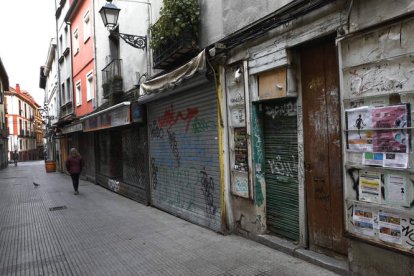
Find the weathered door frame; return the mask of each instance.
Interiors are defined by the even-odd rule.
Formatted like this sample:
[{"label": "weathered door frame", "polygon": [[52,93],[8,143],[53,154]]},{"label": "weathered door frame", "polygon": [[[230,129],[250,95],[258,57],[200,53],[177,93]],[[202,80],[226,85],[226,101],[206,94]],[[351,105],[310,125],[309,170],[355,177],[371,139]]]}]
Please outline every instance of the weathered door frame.
[{"label": "weathered door frame", "polygon": [[[305,217],[306,237],[306,245],[309,249],[311,247],[310,242],[310,228],[308,218],[308,209],[306,185],[305,172],[305,164],[304,125],[303,116],[304,118],[303,99],[303,93],[302,80],[303,78],[301,74],[301,62],[299,57],[300,53],[299,51],[304,49],[300,45],[295,53],[297,58],[298,72],[298,85],[299,89],[298,100],[298,132],[299,140],[298,138],[299,158],[299,185],[303,185],[303,190],[302,188],[304,199],[304,211],[303,216]],[[307,41],[305,45],[312,45],[316,43],[325,43],[330,42],[335,43],[335,38],[332,34],[324,37],[319,38],[314,41]],[[341,114],[342,107],[340,103],[338,104],[339,120],[339,135],[340,143],[342,143],[342,135],[341,130],[342,128],[341,119],[342,121]],[[337,81],[338,89],[338,101],[340,101],[341,95],[341,75],[339,71],[339,61],[337,61],[338,71],[338,77]],[[343,206],[342,210],[342,231],[345,232],[345,219],[344,210],[345,206]],[[343,165],[343,154],[341,156],[341,165],[340,167],[341,171],[341,175],[340,180],[342,183],[342,179],[344,174],[342,163]],[[327,250],[321,247],[316,246],[323,252],[331,254],[335,250]],[[342,191],[341,199],[344,195],[344,191]],[[341,147],[341,154],[342,154],[342,145]]]}]

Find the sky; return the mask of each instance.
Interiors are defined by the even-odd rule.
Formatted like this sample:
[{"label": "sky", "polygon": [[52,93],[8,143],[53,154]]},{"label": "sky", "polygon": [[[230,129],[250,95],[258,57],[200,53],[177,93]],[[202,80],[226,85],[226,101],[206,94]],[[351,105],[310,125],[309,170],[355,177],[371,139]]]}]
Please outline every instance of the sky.
[{"label": "sky", "polygon": [[54,15],[55,7],[54,0],[0,0],[0,56],[9,78],[9,85],[14,88],[17,83],[20,84],[20,88],[29,92],[34,98],[39,105],[43,105],[44,97],[44,90],[39,87],[39,82],[40,66],[45,65],[51,39],[56,36],[55,18]]}]

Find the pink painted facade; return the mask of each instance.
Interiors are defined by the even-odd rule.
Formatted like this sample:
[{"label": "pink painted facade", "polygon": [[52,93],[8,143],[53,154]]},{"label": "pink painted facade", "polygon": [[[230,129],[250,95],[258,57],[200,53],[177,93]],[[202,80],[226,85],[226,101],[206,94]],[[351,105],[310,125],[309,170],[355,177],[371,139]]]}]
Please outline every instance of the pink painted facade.
[{"label": "pink painted facade", "polygon": [[86,0],[84,1],[73,1],[71,5],[74,5],[69,17],[71,25],[71,29],[73,72],[74,109],[77,117],[83,116],[93,111],[93,100],[95,97],[95,85],[94,50],[93,27],[93,0]]}]

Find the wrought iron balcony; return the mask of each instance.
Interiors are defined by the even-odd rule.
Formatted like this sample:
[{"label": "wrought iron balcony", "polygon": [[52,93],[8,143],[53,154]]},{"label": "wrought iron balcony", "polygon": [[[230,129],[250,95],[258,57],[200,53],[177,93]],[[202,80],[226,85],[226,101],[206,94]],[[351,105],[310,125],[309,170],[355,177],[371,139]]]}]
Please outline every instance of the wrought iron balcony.
[{"label": "wrought iron balcony", "polygon": [[153,51],[153,58],[154,64],[153,68],[158,69],[167,69],[184,64],[185,62],[189,60],[193,57],[198,53],[198,47],[196,39],[191,31],[184,31],[179,37],[171,41],[160,48]]},{"label": "wrought iron balcony", "polygon": [[111,95],[116,94],[123,93],[123,81],[121,67],[122,69],[122,60],[120,59],[115,59],[109,58],[110,62],[102,69],[102,84],[103,94],[104,98],[109,98]]}]

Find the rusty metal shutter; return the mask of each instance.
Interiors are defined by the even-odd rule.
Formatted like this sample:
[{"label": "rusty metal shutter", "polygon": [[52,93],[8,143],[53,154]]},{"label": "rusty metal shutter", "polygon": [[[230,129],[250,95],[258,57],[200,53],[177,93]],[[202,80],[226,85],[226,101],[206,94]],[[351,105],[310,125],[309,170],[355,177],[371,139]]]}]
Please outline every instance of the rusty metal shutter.
[{"label": "rusty metal shutter", "polygon": [[208,83],[148,104],[148,114],[150,157],[151,198],[153,205],[159,208],[197,224],[202,225],[214,230],[219,231],[221,227],[220,220],[220,177],[217,118],[217,99],[214,86]]},{"label": "rusty metal shutter", "polygon": [[273,233],[295,240],[299,240],[299,215],[298,192],[298,154],[297,131],[297,123],[296,100],[284,100],[271,103],[266,103],[263,108],[264,116],[265,161],[266,197],[266,205],[267,228]]}]

